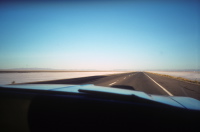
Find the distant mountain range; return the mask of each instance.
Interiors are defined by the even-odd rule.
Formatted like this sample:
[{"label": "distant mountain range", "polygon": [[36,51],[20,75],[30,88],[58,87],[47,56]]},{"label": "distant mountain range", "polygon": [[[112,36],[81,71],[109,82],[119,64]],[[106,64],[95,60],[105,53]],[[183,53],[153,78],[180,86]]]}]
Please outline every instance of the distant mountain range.
[{"label": "distant mountain range", "polygon": [[164,70],[158,69],[146,69],[142,70],[134,69],[136,70],[132,69],[120,69],[106,70],[90,69],[61,69],[45,68],[13,68],[9,69],[0,69],[0,71],[200,71],[200,69],[162,69]]},{"label": "distant mountain range", "polygon": [[81,71],[79,72],[84,71],[94,71],[94,72],[98,71],[96,72],[101,71],[128,71],[126,70],[104,70],[90,69],[59,69],[45,68],[14,68],[10,69],[0,69],[0,71],[5,72],[6,71],[10,71],[8,72],[12,71],[10,72],[17,71],[34,71],[32,72],[37,71],[70,71],[68,72],[72,71],[76,72],[77,71]]},{"label": "distant mountain range", "polygon": [[[45,68],[14,68],[10,69],[0,69],[1,70],[55,70],[57,69]],[[60,69],[59,68],[59,70],[60,70]]]}]

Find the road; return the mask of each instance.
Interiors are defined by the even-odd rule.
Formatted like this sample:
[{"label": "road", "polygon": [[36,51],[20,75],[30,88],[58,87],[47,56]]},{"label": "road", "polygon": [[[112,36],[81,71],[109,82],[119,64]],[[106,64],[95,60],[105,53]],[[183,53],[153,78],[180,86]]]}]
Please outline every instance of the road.
[{"label": "road", "polygon": [[171,78],[161,76],[150,73],[142,72],[133,72],[131,73],[127,73],[112,75],[102,78],[99,79],[93,82],[91,82],[95,85],[99,86],[114,87],[128,89],[133,89],[135,90],[144,92],[148,94],[162,95],[173,96],[185,96],[194,98],[200,100],[200,85],[190,83],[178,80]]}]

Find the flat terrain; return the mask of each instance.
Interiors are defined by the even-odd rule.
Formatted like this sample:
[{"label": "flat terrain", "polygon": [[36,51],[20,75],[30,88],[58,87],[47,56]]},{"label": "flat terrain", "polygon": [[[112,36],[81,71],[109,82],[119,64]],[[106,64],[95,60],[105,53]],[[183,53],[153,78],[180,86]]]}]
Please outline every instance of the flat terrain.
[{"label": "flat terrain", "polygon": [[120,71],[97,71],[93,70],[95,71],[90,70],[86,71],[83,71],[79,70],[81,71],[75,70],[0,70],[0,73],[27,73],[34,72],[32,73],[39,72],[122,72]]},{"label": "flat terrain", "polygon": [[180,77],[186,79],[188,79],[194,81],[199,81],[200,83],[200,71],[196,70],[197,71],[193,70],[195,71],[150,71],[148,72],[161,74],[166,75],[167,75],[175,77]]},{"label": "flat terrain", "polygon": [[99,76],[86,77],[80,78],[68,79],[49,81],[40,82],[28,83],[31,84],[93,84],[99,86],[114,87],[118,88],[131,89],[144,92],[148,94],[162,95],[173,96],[185,96],[194,98],[200,100],[200,85],[190,83],[182,81],[177,80],[175,79],[157,75],[151,73],[141,72],[131,72],[129,73],[124,73],[111,75]]}]

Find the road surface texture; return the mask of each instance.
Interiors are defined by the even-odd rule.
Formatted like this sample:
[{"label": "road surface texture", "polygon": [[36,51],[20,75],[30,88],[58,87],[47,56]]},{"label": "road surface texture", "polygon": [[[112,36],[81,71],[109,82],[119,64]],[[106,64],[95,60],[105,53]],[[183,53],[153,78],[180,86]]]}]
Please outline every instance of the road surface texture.
[{"label": "road surface texture", "polygon": [[144,92],[148,94],[162,95],[171,96],[180,96],[191,97],[200,100],[200,85],[196,84],[194,84],[182,81],[171,78],[166,77],[157,75],[151,73],[143,72],[131,72],[127,73],[115,74],[111,75],[95,76],[67,79],[57,80],[47,81],[35,82],[25,83],[28,84],[74,84],[78,85],[83,84],[93,84],[98,86],[102,86],[119,88],[135,90]]},{"label": "road surface texture", "polygon": [[95,84],[94,85],[110,87],[114,87],[128,89],[133,89],[135,90],[144,92],[148,94],[162,95],[173,96],[185,96],[194,98],[200,100],[200,85],[190,83],[170,78],[157,75],[151,73],[143,72],[134,72],[132,73],[127,73],[114,75],[101,78],[91,83]]}]

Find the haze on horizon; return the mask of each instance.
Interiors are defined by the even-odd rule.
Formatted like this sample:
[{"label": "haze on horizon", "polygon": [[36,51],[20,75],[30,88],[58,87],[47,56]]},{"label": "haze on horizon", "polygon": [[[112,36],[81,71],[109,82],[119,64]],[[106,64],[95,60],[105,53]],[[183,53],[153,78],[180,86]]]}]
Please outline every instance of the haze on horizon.
[{"label": "haze on horizon", "polygon": [[174,2],[170,1],[162,2],[157,1],[153,2],[142,1],[142,2],[127,1],[125,2],[69,2],[61,3],[57,2],[51,3],[20,3],[14,4],[6,3],[0,5],[0,69],[25,68],[31,68],[35,67],[40,68],[65,69],[79,69],[83,70],[91,69],[104,70],[123,69],[140,70],[145,69],[152,70],[156,69],[160,70],[165,69],[200,69],[200,2],[194,1]]}]

